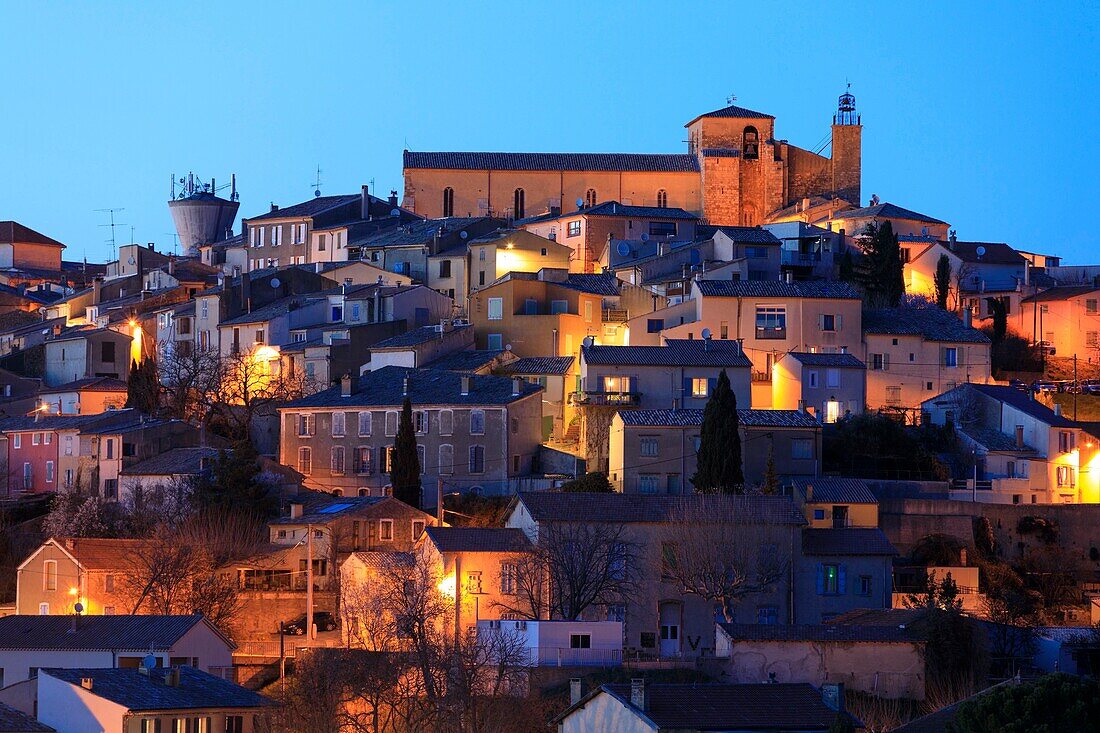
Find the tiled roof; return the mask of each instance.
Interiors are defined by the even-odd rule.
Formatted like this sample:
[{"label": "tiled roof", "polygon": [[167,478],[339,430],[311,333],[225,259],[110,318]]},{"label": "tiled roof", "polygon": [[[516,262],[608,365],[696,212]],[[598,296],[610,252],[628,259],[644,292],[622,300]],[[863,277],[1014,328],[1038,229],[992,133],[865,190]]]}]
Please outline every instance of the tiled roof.
[{"label": "tiled roof", "polygon": [[464,350],[448,354],[425,365],[425,368],[461,372],[472,372],[493,364],[506,352],[502,350]]},{"label": "tiled roof", "polygon": [[459,232],[476,223],[487,220],[485,217],[452,217],[443,219],[429,219],[404,222],[399,226],[390,226],[373,231],[366,235],[357,237],[349,242],[366,248],[379,247],[393,247],[419,245],[434,240],[442,227],[444,236]]},{"label": "tiled roof", "polygon": [[853,555],[898,555],[897,551],[879,528],[841,528],[839,529],[804,529],[802,539],[802,551],[805,556]]},{"label": "tiled roof", "polygon": [[[810,503],[863,504],[877,504],[878,500],[862,479],[839,477],[793,477],[788,481],[791,485],[795,486]],[[812,497],[809,495],[812,487]]]},{"label": "tiled roof", "polygon": [[534,375],[563,375],[568,373],[574,363],[574,357],[570,356],[562,357],[528,357],[520,358],[503,366],[499,371],[503,374]]},{"label": "tiled roof", "polygon": [[[415,407],[433,405],[504,405],[542,391],[541,387],[525,382],[520,383],[519,395],[513,393],[513,380],[506,377],[482,375],[461,375],[455,372],[431,369],[411,369],[395,366],[388,366],[360,377],[357,391],[349,397],[343,397],[339,386],[284,404],[282,408],[291,409],[334,407],[398,407],[404,402],[403,383],[405,376],[409,378],[408,398]],[[462,379],[468,379],[470,384],[469,394],[461,395]]]},{"label": "tiled roof", "polygon": [[712,238],[716,232],[720,231],[734,241],[739,243],[781,245],[781,241],[771,232],[760,227],[734,226],[715,226],[710,225],[697,227],[696,240],[703,240]]},{"label": "tiled roof", "polygon": [[88,429],[99,421],[122,419],[117,416],[124,413],[121,409],[93,415],[49,415],[40,417],[28,416],[13,417],[0,419],[0,432],[24,432],[28,431]]},{"label": "tiled roof", "polygon": [[[385,339],[374,344],[370,348],[374,350],[397,348],[406,348],[416,346],[434,340],[441,340],[446,337],[446,332],[441,332],[437,326],[430,325],[413,329],[404,333]],[[455,330],[461,330],[472,326],[455,326]]]},{"label": "tiled roof", "polygon": [[53,239],[15,221],[0,221],[0,242],[7,243],[31,243],[65,247],[65,245]]},{"label": "tiled roof", "polygon": [[205,461],[211,463],[219,454],[218,449],[207,447],[184,447],[172,449],[129,467],[123,469],[122,474],[127,476],[142,475],[153,475],[157,476],[174,475],[195,475],[199,474]]},{"label": "tiled roof", "polygon": [[21,712],[10,706],[0,702],[0,730],[4,733],[54,733],[56,729],[39,722],[34,718]]},{"label": "tiled roof", "polygon": [[78,687],[86,678],[92,681],[91,694],[115,703],[131,711],[194,710],[213,708],[248,709],[266,707],[272,703],[268,698],[234,683],[187,666],[177,667],[180,677],[179,684],[174,686],[165,684],[166,669],[152,669],[147,676],[136,669],[112,668],[108,669],[92,668],[64,669],[48,668],[40,671]]},{"label": "tiled roof", "polygon": [[646,709],[642,711],[630,704],[631,685],[627,682],[602,685],[602,691],[612,694],[639,716],[651,722],[654,730],[717,731],[783,730],[804,731],[828,731],[837,717],[837,712],[825,704],[821,692],[809,683],[743,684],[671,683],[646,684]]},{"label": "tiled roof", "polygon": [[361,200],[360,194],[347,195],[329,196],[316,197],[288,207],[278,209],[253,217],[246,217],[247,221],[250,225],[255,222],[271,219],[278,219],[292,217],[311,217],[329,210],[338,206]]},{"label": "tiled roof", "polygon": [[914,220],[935,224],[944,224],[948,223],[929,216],[886,202],[874,206],[844,210],[834,215],[837,219],[860,218],[890,218]]},{"label": "tiled roof", "polygon": [[262,323],[289,313],[293,307],[300,307],[315,296],[321,296],[320,292],[309,295],[293,295],[279,299],[261,307],[232,318],[220,321],[219,327],[244,324]]},{"label": "tiled roof", "polygon": [[1055,286],[1036,294],[1022,299],[1022,303],[1041,302],[1049,302],[1062,301],[1100,291],[1100,287],[1096,285],[1078,285],[1076,286]]},{"label": "tiled roof", "polygon": [[404,151],[403,167],[407,169],[515,170],[520,171],[599,171],[698,172],[698,164],[696,157],[689,154],[578,153],[512,153],[490,152],[420,152]]},{"label": "tiled roof", "polygon": [[621,281],[612,273],[587,274],[581,273],[567,273],[562,279],[557,279],[547,276],[547,272],[554,273],[565,272],[556,268],[544,268],[537,273],[514,271],[507,273],[486,287],[491,287],[511,280],[540,281],[550,284],[595,295],[614,296],[620,295]]},{"label": "tiled roof", "polygon": [[988,450],[996,452],[1010,452],[1014,453],[1027,452],[1034,452],[1034,448],[1025,444],[1022,448],[1017,446],[1014,435],[1008,435],[998,430],[974,425],[966,425],[964,426],[956,426],[957,430]]},{"label": "tiled roof", "polygon": [[841,354],[797,352],[790,352],[786,355],[795,359],[806,366],[829,368],[848,368],[865,369],[865,364],[853,355],[845,353]]},{"label": "tiled roof", "polygon": [[735,105],[729,105],[729,106],[699,115],[686,125],[685,127],[689,126],[693,122],[702,118],[728,118],[751,119],[774,119],[773,115],[755,111]]},{"label": "tiled roof", "polygon": [[150,541],[141,539],[97,538],[61,538],[55,540],[85,568],[89,570],[114,570],[123,566],[127,558],[143,551],[150,545]]},{"label": "tiled roof", "polygon": [[376,572],[387,572],[395,568],[415,566],[415,557],[412,553],[406,552],[372,551],[358,551],[351,553],[368,568]]},{"label": "tiled roof", "polygon": [[936,307],[927,308],[903,308],[869,309],[863,311],[862,320],[864,333],[895,335],[918,335],[927,340],[954,343],[989,343],[989,338],[979,330],[966,327],[960,319],[954,314]]},{"label": "tiled roof", "polygon": [[643,218],[689,220],[693,221],[699,219],[697,215],[680,208],[670,207],[658,207],[627,205],[612,200],[603,202],[591,207],[563,211],[559,213],[548,212],[516,221],[515,225],[519,226],[580,216],[626,217]]},{"label": "tiled roof", "polygon": [[[625,425],[640,427],[688,427],[702,425],[704,409],[682,409],[621,410],[617,413]],[[795,410],[737,409],[739,423],[748,427],[805,428],[817,428],[821,426],[811,414]]]},{"label": "tiled roof", "polygon": [[302,504],[302,512],[300,516],[292,517],[288,514],[275,519],[269,520],[269,524],[295,525],[313,523],[323,524],[370,509],[386,500],[388,497],[337,497],[321,492],[308,492],[291,497],[290,504]]},{"label": "tiled roof", "polygon": [[40,393],[48,394],[73,391],[114,392],[127,392],[128,386],[125,381],[109,377],[88,377],[54,387],[44,388]]},{"label": "tiled roof", "polygon": [[630,523],[661,523],[697,508],[708,513],[720,509],[735,516],[798,526],[806,525],[806,520],[789,497],[757,495],[707,495],[701,494],[674,496],[610,493],[550,492],[520,492],[517,496],[535,521],[574,521],[580,518],[593,522]]},{"label": "tiled roof", "polygon": [[1023,392],[1011,386],[974,384],[970,383],[961,386],[957,389],[967,388],[974,389],[990,398],[1009,405],[1016,409],[1053,427],[1078,427],[1078,423],[1063,415],[1057,415],[1051,408],[1032,398],[1031,394]]},{"label": "tiled roof", "polygon": [[733,640],[788,642],[847,642],[910,643],[923,640],[924,636],[903,626],[840,624],[836,623],[812,625],[798,624],[733,624],[724,622],[719,624]]},{"label": "tiled roof", "polygon": [[[940,243],[949,248],[951,252],[965,262],[977,264],[996,264],[1025,266],[1027,262],[1023,256],[1010,246],[1004,243],[970,242],[957,241],[953,243],[943,242]],[[983,253],[980,257],[977,252],[978,247],[985,248]]]},{"label": "tiled roof", "polygon": [[498,552],[502,553],[525,552],[531,550],[531,543],[521,529],[488,527],[483,528],[467,527],[451,527],[429,526],[425,531],[426,536],[437,548],[440,552]]},{"label": "tiled roof", "polygon": [[66,615],[16,615],[0,617],[0,649],[13,650],[130,650],[168,650],[198,623],[205,623],[201,614],[169,616],[145,615],[82,616],[77,620],[75,631],[73,617]]},{"label": "tiled roof", "polygon": [[751,297],[849,299],[858,300],[862,298],[860,294],[850,283],[837,281],[796,281],[792,282],[774,281],[757,281],[707,280],[703,279],[694,283],[704,297]]},{"label": "tiled roof", "polygon": [[737,341],[720,339],[668,339],[664,346],[633,346],[587,345],[582,347],[582,357],[588,365],[696,366],[721,366],[751,368],[752,364]]},{"label": "tiled roof", "polygon": [[911,628],[921,626],[929,613],[925,608],[890,608],[888,609],[856,609],[832,618],[825,623],[832,625],[889,626],[894,627],[903,626]]}]

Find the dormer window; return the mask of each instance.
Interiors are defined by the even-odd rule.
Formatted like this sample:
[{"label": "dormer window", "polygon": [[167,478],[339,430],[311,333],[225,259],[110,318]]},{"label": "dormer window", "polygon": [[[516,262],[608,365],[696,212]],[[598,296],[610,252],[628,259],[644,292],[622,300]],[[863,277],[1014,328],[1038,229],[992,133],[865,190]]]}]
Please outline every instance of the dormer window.
[{"label": "dormer window", "polygon": [[744,130],[742,144],[742,157],[747,160],[756,160],[759,156],[759,135],[757,129],[752,126],[747,126]]}]

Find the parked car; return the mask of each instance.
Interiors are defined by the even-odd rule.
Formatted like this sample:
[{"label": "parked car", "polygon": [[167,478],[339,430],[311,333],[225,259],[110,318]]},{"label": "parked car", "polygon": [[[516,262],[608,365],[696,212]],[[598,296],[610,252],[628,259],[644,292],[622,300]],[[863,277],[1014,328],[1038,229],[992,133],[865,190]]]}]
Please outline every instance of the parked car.
[{"label": "parked car", "polygon": [[1080,383],[1080,390],[1082,394],[1095,395],[1100,395],[1100,380],[1085,380]]},{"label": "parked car", "polygon": [[[337,629],[337,623],[332,613],[323,611],[313,613],[313,621],[319,631],[325,632]],[[284,624],[284,633],[291,635],[304,635],[307,629],[306,622],[306,616],[303,614],[291,622]]]},{"label": "parked car", "polygon": [[1017,379],[1011,379],[1009,382],[1009,386],[1017,390],[1021,391],[1026,392],[1030,391],[1031,387],[1025,382],[1021,380]]},{"label": "parked car", "polygon": [[1034,342],[1033,346],[1041,352],[1044,352],[1048,355],[1052,356],[1056,355],[1056,350],[1052,342],[1045,340]]},{"label": "parked car", "polygon": [[1032,384],[1033,391],[1037,393],[1042,392],[1046,392],[1055,393],[1060,391],[1058,383],[1053,381],[1037,381]]}]

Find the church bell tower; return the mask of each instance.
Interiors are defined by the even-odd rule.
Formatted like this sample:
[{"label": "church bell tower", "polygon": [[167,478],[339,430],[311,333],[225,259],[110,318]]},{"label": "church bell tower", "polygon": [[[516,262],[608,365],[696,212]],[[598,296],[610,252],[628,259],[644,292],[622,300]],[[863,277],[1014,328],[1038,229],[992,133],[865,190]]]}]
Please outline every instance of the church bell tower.
[{"label": "church bell tower", "polygon": [[839,98],[837,112],[834,116],[832,128],[832,178],[834,195],[856,206],[861,206],[861,135],[862,131],[861,118],[856,109],[856,99],[850,92],[850,83],[847,89]]}]

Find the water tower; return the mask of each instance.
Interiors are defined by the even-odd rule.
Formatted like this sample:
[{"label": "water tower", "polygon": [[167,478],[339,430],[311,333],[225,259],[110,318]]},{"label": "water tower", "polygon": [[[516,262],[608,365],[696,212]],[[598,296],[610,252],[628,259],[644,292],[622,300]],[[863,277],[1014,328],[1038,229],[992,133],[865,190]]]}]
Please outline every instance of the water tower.
[{"label": "water tower", "polygon": [[[236,189],[234,173],[231,178],[229,198],[222,198],[217,195],[218,190],[214,178],[207,184],[197,179],[193,173],[177,180],[173,173],[171,199],[168,203],[184,255],[197,256],[199,244],[222,241],[230,237],[239,205],[239,195]],[[177,183],[182,187],[177,195]]]}]

